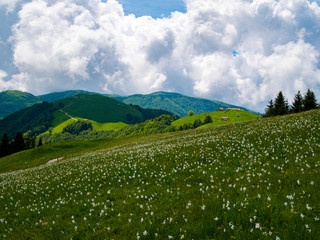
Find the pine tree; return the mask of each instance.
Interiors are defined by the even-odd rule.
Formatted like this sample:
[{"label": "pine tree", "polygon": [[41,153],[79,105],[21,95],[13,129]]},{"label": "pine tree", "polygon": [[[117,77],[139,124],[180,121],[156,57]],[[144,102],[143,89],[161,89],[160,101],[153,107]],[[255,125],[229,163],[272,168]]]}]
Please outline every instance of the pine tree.
[{"label": "pine tree", "polygon": [[25,148],[25,144],[23,136],[23,133],[22,132],[18,132],[16,135],[16,136],[13,143],[13,151],[16,152],[23,151]]},{"label": "pine tree", "polygon": [[283,115],[288,114],[288,104],[285,100],[285,98],[282,92],[283,91],[280,91],[277,96],[275,100],[275,104],[274,102],[275,108],[275,115]]},{"label": "pine tree", "polygon": [[306,111],[310,110],[318,108],[317,107],[317,102],[314,92],[309,89],[308,89],[307,93],[305,95],[303,100],[304,110]]},{"label": "pine tree", "polygon": [[303,111],[303,98],[299,90],[298,92],[295,96],[292,107],[292,112],[294,113],[298,113]]},{"label": "pine tree", "polygon": [[4,133],[4,134],[2,138],[0,152],[0,157],[3,157],[9,155],[11,151],[10,150],[10,144],[9,139],[7,133]]},{"label": "pine tree", "polygon": [[43,145],[42,138],[40,138],[38,143],[37,147],[39,147]]},{"label": "pine tree", "polygon": [[264,117],[268,117],[275,116],[275,107],[272,99],[271,101],[270,99],[269,104],[266,109],[265,112]]}]

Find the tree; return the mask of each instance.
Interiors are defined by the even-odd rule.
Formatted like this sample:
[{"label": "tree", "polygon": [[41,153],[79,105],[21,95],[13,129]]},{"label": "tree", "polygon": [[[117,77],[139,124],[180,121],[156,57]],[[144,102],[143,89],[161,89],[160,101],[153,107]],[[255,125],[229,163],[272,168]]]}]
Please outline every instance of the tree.
[{"label": "tree", "polygon": [[310,110],[318,108],[317,107],[317,102],[314,92],[309,89],[308,89],[307,93],[305,95],[303,100],[304,110],[306,111]]},{"label": "tree", "polygon": [[65,132],[72,134],[78,135],[80,132],[88,130],[92,130],[92,126],[91,122],[87,121],[74,121],[65,127],[62,131],[62,133],[67,133]]},{"label": "tree", "polygon": [[298,113],[303,111],[303,98],[299,90],[298,92],[295,96],[292,107],[292,112],[294,113]]},{"label": "tree", "polygon": [[33,137],[31,131],[29,131],[25,133],[24,134],[23,136],[25,144],[25,149],[30,149],[35,147],[35,142],[36,138],[34,135]]},{"label": "tree", "polygon": [[210,115],[206,116],[205,121],[204,119],[204,124],[212,123],[213,121]]},{"label": "tree", "polygon": [[16,152],[23,151],[25,148],[25,144],[23,136],[23,133],[22,132],[18,132],[16,135],[16,136],[13,143],[13,150],[14,154]]},{"label": "tree", "polygon": [[43,146],[42,138],[40,137],[37,147]]},{"label": "tree", "polygon": [[277,96],[275,100],[274,107],[275,105],[275,115],[283,115],[288,114],[288,111],[289,107],[288,103],[285,99],[284,95],[283,95],[282,91],[280,91]]},{"label": "tree", "polygon": [[196,119],[193,124],[192,127],[195,128],[196,128],[202,125],[202,123],[200,119]]},{"label": "tree", "polygon": [[194,113],[191,109],[188,113],[189,116],[193,116],[194,114]]},{"label": "tree", "polygon": [[7,133],[4,133],[3,137],[2,138],[0,150],[0,157],[4,157],[10,154],[10,146],[9,139]]},{"label": "tree", "polygon": [[265,112],[264,117],[269,117],[274,116],[276,115],[275,111],[275,107],[273,101],[274,100],[270,100],[269,104],[266,109]]}]

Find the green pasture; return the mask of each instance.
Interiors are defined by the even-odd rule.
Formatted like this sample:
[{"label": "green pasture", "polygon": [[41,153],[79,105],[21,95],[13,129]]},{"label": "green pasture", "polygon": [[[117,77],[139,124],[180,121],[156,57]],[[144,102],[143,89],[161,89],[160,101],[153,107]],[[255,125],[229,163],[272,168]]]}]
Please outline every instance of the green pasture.
[{"label": "green pasture", "polygon": [[33,167],[35,161],[45,161],[56,157],[58,150],[65,159],[49,166],[40,166],[23,170],[0,174],[0,239],[135,239],[139,240],[156,239],[267,239],[314,240],[320,237],[320,190],[320,110],[298,114],[241,122],[223,126],[219,126],[140,137],[82,142],[78,141],[62,142],[19,153],[2,159],[0,166],[11,164],[23,164]]}]

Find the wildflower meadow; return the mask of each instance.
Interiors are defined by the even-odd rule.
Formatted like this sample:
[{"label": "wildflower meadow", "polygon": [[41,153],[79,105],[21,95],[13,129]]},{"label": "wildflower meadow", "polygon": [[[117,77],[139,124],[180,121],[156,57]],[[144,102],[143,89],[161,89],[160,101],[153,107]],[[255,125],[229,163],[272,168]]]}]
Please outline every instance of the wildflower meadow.
[{"label": "wildflower meadow", "polygon": [[1,174],[0,179],[0,239],[246,239],[320,239],[320,111],[316,110],[299,114],[256,120],[228,125],[171,133],[146,136],[134,141],[127,141],[114,147],[91,152],[50,165]]}]

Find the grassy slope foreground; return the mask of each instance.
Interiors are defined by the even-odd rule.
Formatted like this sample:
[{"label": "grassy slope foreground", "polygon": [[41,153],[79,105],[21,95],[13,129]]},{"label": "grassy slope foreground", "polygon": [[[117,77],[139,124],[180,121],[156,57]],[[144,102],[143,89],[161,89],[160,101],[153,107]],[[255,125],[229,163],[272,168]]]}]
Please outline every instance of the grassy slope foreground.
[{"label": "grassy slope foreground", "polygon": [[320,111],[313,111],[295,115],[265,119],[216,127],[158,135],[123,141],[113,146],[52,165],[0,175],[0,217],[0,238],[15,239],[256,239],[318,239],[320,232],[320,194],[319,190],[320,178],[319,170],[320,162]]}]

